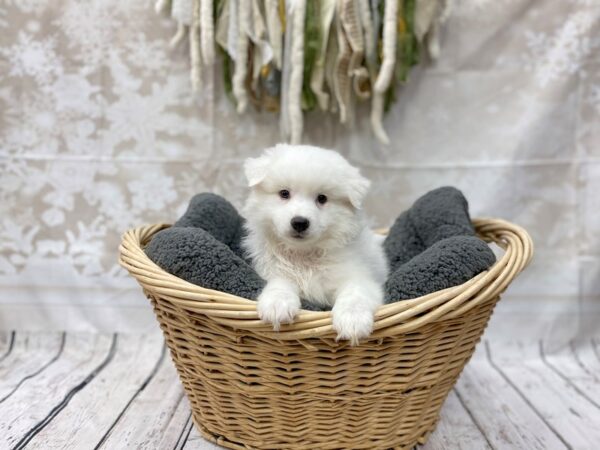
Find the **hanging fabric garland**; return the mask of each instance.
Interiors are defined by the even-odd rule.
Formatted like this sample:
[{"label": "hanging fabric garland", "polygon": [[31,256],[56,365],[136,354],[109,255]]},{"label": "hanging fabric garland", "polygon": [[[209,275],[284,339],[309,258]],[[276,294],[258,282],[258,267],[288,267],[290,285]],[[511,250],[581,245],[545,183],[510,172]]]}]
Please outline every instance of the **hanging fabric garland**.
[{"label": "hanging fabric garland", "polygon": [[303,114],[316,108],[338,115],[341,123],[352,123],[356,103],[371,101],[370,120],[374,135],[382,143],[390,143],[382,123],[384,114],[395,99],[397,84],[407,82],[410,69],[426,55],[435,60],[440,52],[439,37],[440,26],[449,16],[450,0],[158,0],[155,5],[156,12],[170,16],[177,24],[177,30],[170,43],[173,48],[188,39],[191,65],[190,78],[194,91],[201,89],[203,74],[217,63],[215,44],[220,51],[226,93],[235,101],[238,113],[246,112],[249,103],[260,110],[279,111],[281,132],[284,139],[296,144],[302,140]]}]

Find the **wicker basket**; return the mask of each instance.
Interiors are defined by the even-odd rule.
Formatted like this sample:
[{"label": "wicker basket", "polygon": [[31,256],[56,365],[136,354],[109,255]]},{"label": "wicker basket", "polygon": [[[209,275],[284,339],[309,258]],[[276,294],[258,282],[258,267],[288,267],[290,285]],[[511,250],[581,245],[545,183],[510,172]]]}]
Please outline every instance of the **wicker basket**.
[{"label": "wicker basket", "polygon": [[493,267],[464,284],[415,299],[381,306],[377,313],[372,338],[356,347],[335,340],[330,313],[303,311],[292,325],[283,326],[279,333],[259,321],[254,301],[193,285],[163,271],[144,254],[143,247],[155,233],[168,225],[155,225],[138,228],[125,233],[120,250],[120,262],[138,281],[151,301],[193,410],[193,420],[203,435],[212,442],[233,449],[407,449],[424,442],[435,426],[442,404],[474,350],[500,295],[512,280],[528,263],[532,255],[532,240],[522,228],[501,220],[482,219],[474,221],[478,234],[488,242],[493,241],[506,251]]}]

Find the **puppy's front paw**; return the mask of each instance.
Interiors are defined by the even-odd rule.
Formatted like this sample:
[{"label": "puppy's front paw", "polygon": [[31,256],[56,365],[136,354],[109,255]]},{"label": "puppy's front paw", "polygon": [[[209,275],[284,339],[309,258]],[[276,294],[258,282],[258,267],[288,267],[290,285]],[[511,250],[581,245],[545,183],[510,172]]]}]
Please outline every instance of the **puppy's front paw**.
[{"label": "puppy's front paw", "polygon": [[296,294],[283,291],[275,290],[273,291],[265,291],[259,296],[257,308],[259,318],[264,321],[272,324],[275,331],[278,331],[281,323],[292,323],[294,318],[299,311],[301,303],[299,298]]},{"label": "puppy's front paw", "polygon": [[351,346],[358,345],[360,339],[368,337],[371,333],[373,329],[373,324],[374,320],[373,315],[369,310],[353,307],[344,307],[336,308],[334,307],[332,312],[333,316],[333,328],[338,332],[337,340],[344,339],[350,340]]}]

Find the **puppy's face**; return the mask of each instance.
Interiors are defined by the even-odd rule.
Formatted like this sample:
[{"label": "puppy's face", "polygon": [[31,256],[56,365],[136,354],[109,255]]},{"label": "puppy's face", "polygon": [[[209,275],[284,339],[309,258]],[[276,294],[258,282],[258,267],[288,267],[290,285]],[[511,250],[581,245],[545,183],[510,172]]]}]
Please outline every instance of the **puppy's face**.
[{"label": "puppy's face", "polygon": [[333,195],[324,187],[305,186],[282,179],[271,180],[267,179],[261,186],[254,190],[253,210],[251,214],[257,222],[269,235],[291,247],[303,247],[328,239],[345,231],[338,228],[347,226],[346,222],[352,219],[353,215],[350,205],[345,201]]},{"label": "puppy's face", "polygon": [[360,224],[357,219],[357,212],[370,183],[359,172],[337,153],[313,147],[280,145],[266,151],[260,158],[246,160],[245,171],[251,191],[244,211],[250,226],[260,229],[269,238],[288,247],[297,248],[331,247],[344,244],[360,230]]}]

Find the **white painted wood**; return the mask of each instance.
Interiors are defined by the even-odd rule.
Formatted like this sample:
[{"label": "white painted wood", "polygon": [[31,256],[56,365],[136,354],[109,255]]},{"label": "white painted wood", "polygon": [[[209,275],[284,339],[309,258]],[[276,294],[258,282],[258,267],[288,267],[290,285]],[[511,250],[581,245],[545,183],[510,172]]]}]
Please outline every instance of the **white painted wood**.
[{"label": "white painted wood", "polygon": [[129,406],[123,415],[118,421],[101,447],[106,449],[125,448],[130,448],[134,449],[143,448],[151,449],[174,448],[185,428],[190,414],[189,404],[185,395],[174,366],[169,356],[165,355],[158,371],[146,387],[140,393]]},{"label": "white painted wood", "polygon": [[600,354],[597,353],[597,344],[596,346],[597,339],[585,339],[587,340],[573,341],[570,343],[570,347],[575,357],[582,365],[585,371],[592,375],[597,379],[600,379]]},{"label": "white painted wood", "polygon": [[595,337],[591,339],[591,341],[594,353],[600,362],[600,337]]},{"label": "white painted wood", "polygon": [[224,447],[219,446],[204,439],[195,426],[193,426],[185,444],[182,450],[222,450]]},{"label": "white painted wood", "polygon": [[[129,449],[220,450],[219,446],[205,440],[191,424],[189,405],[169,356],[161,357],[162,338],[159,334],[118,336],[116,348],[111,354],[112,335],[67,334],[64,347],[58,358],[41,371],[24,380],[10,396],[0,403],[0,448],[11,448],[47,417],[52,417],[28,442],[27,449],[92,448],[102,441],[102,449]],[[476,450],[488,448],[533,450],[570,448],[595,449],[600,441],[600,408],[594,406],[600,387],[600,356],[590,340],[566,345],[555,342],[542,354],[539,342],[510,342],[493,340],[489,343],[490,359],[481,344],[443,407],[438,425],[422,449],[428,450],[457,449]],[[38,361],[37,368],[52,356],[47,349],[49,345],[56,350],[56,333],[53,342],[49,334],[16,334],[13,351],[0,363],[0,393],[9,380],[17,380],[31,361]],[[10,333],[0,333],[0,357],[10,347]],[[63,401],[76,386],[83,386],[67,401]],[[106,361],[110,361],[94,376],[90,375]],[[49,414],[58,405],[63,405],[55,415]]]},{"label": "white painted wood", "polygon": [[64,334],[56,332],[44,333],[30,333],[20,332],[15,335],[15,340],[13,349],[8,357],[3,360],[0,364],[0,401],[4,400],[15,391],[15,390],[24,380],[37,374],[58,358],[62,350]]},{"label": "white painted wood", "polygon": [[76,449],[93,447],[99,443],[117,418],[150,375],[159,360],[163,344],[162,335],[153,334],[151,335],[119,335],[115,354],[110,362],[89,384],[73,397],[66,407],[30,441],[28,448],[42,449],[55,448],[69,448]]},{"label": "white painted wood", "polygon": [[12,332],[10,331],[0,331],[0,362],[4,360],[8,355],[11,350]]},{"label": "white painted wood", "polygon": [[182,448],[189,434],[189,426],[191,419],[191,412],[189,402],[185,394],[181,399],[171,419],[169,424],[166,428],[161,440],[157,448],[172,448],[178,450]]},{"label": "white painted wood", "polygon": [[571,342],[556,348],[550,353],[546,350],[547,346],[542,342],[540,347],[542,359],[551,369],[574,385],[575,388],[580,391],[580,394],[586,397],[595,404],[600,412],[600,372],[591,372],[583,363],[579,358],[574,347]]},{"label": "white painted wood", "polygon": [[507,342],[500,344],[490,342],[491,354],[491,360],[494,364],[522,394],[532,406],[544,419],[546,423],[574,448],[579,449],[596,449],[600,440],[600,410],[579,394],[573,386],[551,370],[541,359],[539,355],[539,349],[534,345],[526,345],[521,342]]},{"label": "white painted wood", "polygon": [[54,356],[59,348],[62,340],[62,333],[58,332],[44,332],[36,333],[18,332],[15,335],[12,351],[0,364],[0,380],[4,380],[8,375],[16,370],[19,371],[25,368],[32,359],[50,355]]},{"label": "white painted wood", "polygon": [[468,410],[487,438],[493,448],[510,450],[515,449],[537,449],[542,450],[567,448],[564,444],[519,394],[490,363],[487,357],[485,346],[480,344],[472,359],[465,368],[458,381],[456,389]]},{"label": "white painted wood", "polygon": [[190,410],[190,415],[189,415],[183,432],[177,444],[174,448],[173,450],[183,450],[184,446],[185,446],[194,425],[192,419],[191,412]]},{"label": "white painted wood", "polygon": [[448,395],[441,412],[440,419],[434,431],[429,437],[427,443],[420,447],[422,450],[446,450],[450,449],[465,450],[481,450],[490,448],[485,437],[479,430],[463,406],[454,390]]},{"label": "white painted wood", "polygon": [[38,375],[25,381],[16,392],[0,404],[0,435],[3,441],[11,448],[23,438],[27,433],[31,429],[48,415],[54,407],[58,405],[73,388],[84,381],[89,374],[103,362],[109,353],[112,340],[112,335],[68,334],[66,338],[64,350],[58,360],[44,371]]}]

